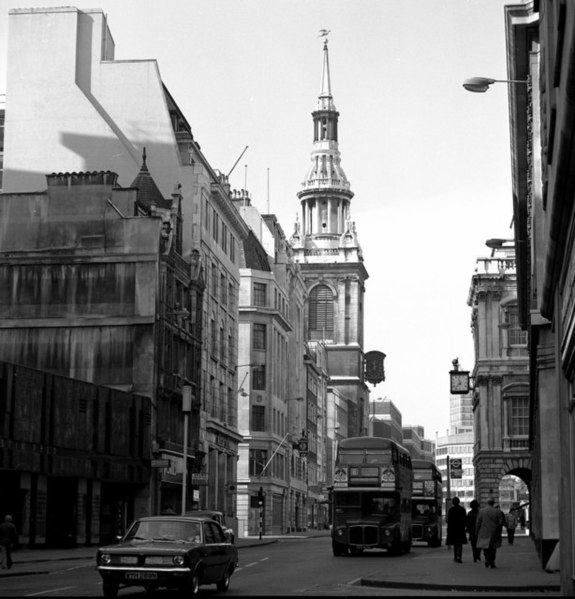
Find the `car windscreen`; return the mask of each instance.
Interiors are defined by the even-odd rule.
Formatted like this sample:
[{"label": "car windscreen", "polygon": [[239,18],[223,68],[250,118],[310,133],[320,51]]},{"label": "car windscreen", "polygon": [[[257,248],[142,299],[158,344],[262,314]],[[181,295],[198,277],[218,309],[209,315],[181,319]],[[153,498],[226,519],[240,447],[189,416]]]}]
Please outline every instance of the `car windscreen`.
[{"label": "car windscreen", "polygon": [[201,541],[201,526],[196,522],[188,522],[168,520],[164,521],[160,520],[148,521],[137,521],[128,532],[124,541],[154,541],[177,542],[187,542],[192,543]]}]

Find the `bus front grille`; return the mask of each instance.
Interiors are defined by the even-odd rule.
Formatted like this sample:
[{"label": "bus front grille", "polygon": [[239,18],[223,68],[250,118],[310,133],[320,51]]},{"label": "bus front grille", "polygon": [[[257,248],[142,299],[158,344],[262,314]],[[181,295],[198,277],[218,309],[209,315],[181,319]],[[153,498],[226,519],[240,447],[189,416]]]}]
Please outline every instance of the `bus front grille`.
[{"label": "bus front grille", "polygon": [[365,546],[370,545],[377,545],[379,541],[378,528],[377,526],[369,525],[355,525],[349,527],[349,540],[351,545],[361,545]]}]

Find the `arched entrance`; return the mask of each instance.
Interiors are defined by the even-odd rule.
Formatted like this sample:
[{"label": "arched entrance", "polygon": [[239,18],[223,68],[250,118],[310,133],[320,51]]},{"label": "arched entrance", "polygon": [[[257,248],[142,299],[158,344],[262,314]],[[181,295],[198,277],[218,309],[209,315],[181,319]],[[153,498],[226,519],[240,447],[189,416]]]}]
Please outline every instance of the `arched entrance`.
[{"label": "arched entrance", "polygon": [[504,514],[508,514],[513,508],[518,519],[517,533],[521,534],[528,533],[527,526],[529,519],[529,512],[530,498],[529,487],[525,479],[526,477],[530,481],[530,471],[516,470],[503,476],[500,481],[498,494],[500,507]]},{"label": "arched entrance", "polygon": [[[523,495],[530,495],[531,478],[532,474],[530,457],[515,456],[515,457],[493,454],[484,457],[476,462],[476,491],[480,504],[483,508],[491,496],[500,506],[506,514],[512,496],[511,490],[517,486]],[[505,484],[501,487],[502,480]],[[511,480],[505,477],[513,477]],[[519,483],[514,479],[519,479]]]}]

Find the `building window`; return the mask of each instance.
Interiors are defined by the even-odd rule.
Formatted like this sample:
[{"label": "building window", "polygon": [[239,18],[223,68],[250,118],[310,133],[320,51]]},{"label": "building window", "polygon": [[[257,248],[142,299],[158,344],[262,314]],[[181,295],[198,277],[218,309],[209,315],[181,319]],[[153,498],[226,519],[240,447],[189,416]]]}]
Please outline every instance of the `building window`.
[{"label": "building window", "polygon": [[267,463],[267,450],[251,449],[249,453],[249,476],[258,476],[262,474],[264,467]]},{"label": "building window", "polygon": [[231,331],[229,331],[228,334],[228,341],[227,345],[228,353],[227,359],[229,364],[234,364],[234,354],[233,337]]},{"label": "building window", "polygon": [[254,323],[253,326],[253,349],[258,350],[266,350],[266,324]]},{"label": "building window", "polygon": [[215,210],[214,209],[213,216],[213,225],[212,236],[215,242],[218,243],[219,241],[219,217]]},{"label": "building window", "polygon": [[215,355],[217,354],[217,345],[218,341],[217,332],[217,327],[216,322],[213,318],[210,322],[210,329],[211,345],[210,349],[212,354]]},{"label": "building window", "polygon": [[265,390],[266,386],[265,375],[265,365],[260,365],[252,368],[252,388],[255,390]]},{"label": "building window", "polygon": [[519,318],[518,307],[515,303],[507,306],[505,314],[505,321],[508,326],[508,341],[509,345],[527,345],[527,331],[522,330],[519,323]]},{"label": "building window", "polygon": [[220,275],[220,301],[223,306],[226,306],[227,302],[227,294],[228,288],[226,284],[226,278],[224,274]]},{"label": "building window", "polygon": [[252,406],[252,416],[251,431],[265,431],[265,406]]},{"label": "building window", "polygon": [[226,358],[226,335],[223,327],[220,327],[219,336],[219,346],[220,344],[219,351],[219,356],[221,360],[225,360]]},{"label": "building window", "polygon": [[509,436],[527,436],[529,433],[529,407],[528,398],[524,397],[518,397],[508,399],[509,431]]},{"label": "building window", "polygon": [[212,286],[211,292],[214,297],[217,297],[218,285],[218,271],[217,267],[215,263],[211,263],[211,288]]},{"label": "building window", "polygon": [[228,388],[227,395],[227,401],[228,405],[227,412],[227,423],[229,427],[236,427],[237,423],[237,392],[234,394],[233,390]]},{"label": "building window", "polygon": [[257,283],[257,282],[253,284],[253,306],[264,307],[266,306],[266,290],[267,286],[263,283]]},{"label": "building window", "polygon": [[204,226],[205,230],[209,230],[209,220],[210,208],[209,203],[207,198],[203,198],[204,219]]},{"label": "building window", "polygon": [[334,305],[333,296],[330,288],[325,285],[318,285],[311,290],[309,298],[309,326],[310,334],[315,338],[323,338],[324,334],[333,332],[334,328],[334,320],[333,316],[334,310]]},{"label": "building window", "polygon": [[232,283],[228,283],[228,295],[227,293],[228,300],[228,310],[231,312],[235,311],[234,310],[235,304],[235,299],[234,288]]}]

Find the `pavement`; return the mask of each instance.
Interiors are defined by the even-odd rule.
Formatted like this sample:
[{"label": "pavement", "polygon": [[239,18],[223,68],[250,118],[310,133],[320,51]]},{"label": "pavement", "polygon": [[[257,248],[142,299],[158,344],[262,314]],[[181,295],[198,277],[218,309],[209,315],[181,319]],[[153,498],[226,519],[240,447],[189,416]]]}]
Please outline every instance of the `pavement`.
[{"label": "pavement", "polygon": [[470,544],[464,545],[462,564],[453,561],[453,549],[443,545],[438,548],[428,548],[416,545],[412,548],[411,559],[397,558],[397,567],[392,570],[386,568],[357,582],[365,587],[381,587],[391,589],[423,589],[447,592],[459,591],[472,594],[479,592],[531,594],[560,595],[560,575],[558,571],[548,572],[544,570],[539,560],[533,540],[528,535],[516,536],[513,544],[509,544],[504,536],[502,546],[497,550],[496,569],[486,568],[483,560],[474,563]]},{"label": "pavement", "polygon": [[[409,555],[392,558],[394,567],[389,569],[389,561],[385,559],[380,568],[367,577],[354,582],[364,587],[377,587],[391,589],[416,589],[432,591],[488,592],[501,593],[542,593],[553,596],[560,596],[560,572],[546,572],[541,565],[533,542],[529,536],[516,536],[514,544],[509,545],[504,537],[502,547],[497,551],[496,569],[486,569],[483,562],[473,563],[470,544],[465,545],[463,551],[463,564],[453,562],[453,550],[443,545],[437,548],[415,545]],[[97,546],[64,549],[21,548],[13,552],[14,566],[9,570],[0,570],[0,577],[41,574],[47,572],[47,562],[95,558]],[[246,537],[236,539],[236,545],[240,551],[245,548],[275,543],[281,540],[329,537],[328,530],[310,531],[285,535],[266,535],[262,537]],[[362,559],[353,557],[344,557],[336,559]]]}]

